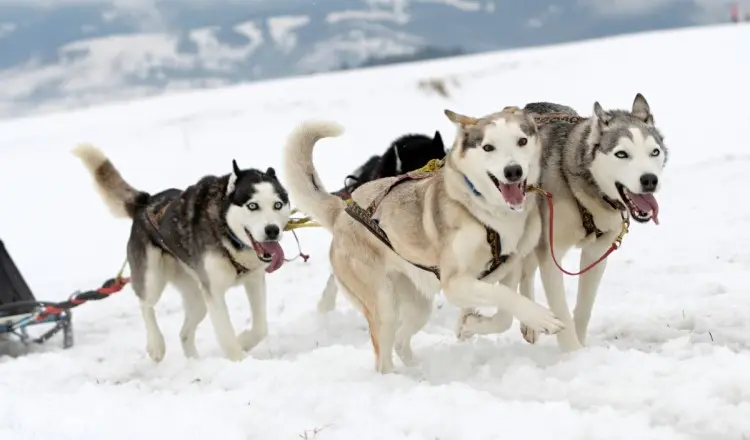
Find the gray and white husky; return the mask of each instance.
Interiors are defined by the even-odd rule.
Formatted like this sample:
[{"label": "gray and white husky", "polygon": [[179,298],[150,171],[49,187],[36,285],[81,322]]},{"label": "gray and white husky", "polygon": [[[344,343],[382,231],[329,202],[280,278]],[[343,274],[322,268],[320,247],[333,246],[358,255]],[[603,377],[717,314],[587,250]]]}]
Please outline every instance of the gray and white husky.
[{"label": "gray and white husky", "polygon": [[[154,309],[168,281],[182,294],[185,315],[180,337],[185,357],[198,357],[195,341],[196,329],[208,312],[221,348],[229,360],[238,360],[267,336],[266,295],[265,274],[277,270],[284,262],[284,253],[279,243],[290,214],[289,199],[274,170],[240,169],[234,160],[232,172],[222,176],[206,176],[184,190],[170,189],[152,195],[134,188],[123,179],[119,172],[100,149],[90,145],[82,145],[73,150],[93,176],[98,190],[112,213],[117,217],[130,217],[133,225],[127,247],[127,256],[131,272],[131,284],[139,299],[147,336],[147,353],[156,363],[163,359],[166,349],[164,338],[157,323]],[[235,335],[224,297],[227,290],[240,284],[245,287],[252,313],[252,328]]]},{"label": "gray and white husky", "polygon": [[[604,110],[598,101],[594,103],[592,118],[552,119],[539,127],[544,150],[540,183],[543,189],[551,193],[554,203],[554,219],[550,219],[547,203],[542,199],[540,207],[544,224],[542,236],[534,254],[525,261],[520,286],[521,295],[534,299],[534,275],[538,266],[550,309],[566,324],[565,329],[557,334],[558,343],[562,351],[573,351],[583,346],[595,298],[606,267],[606,259],[580,275],[573,319],[566,301],[563,276],[552,257],[551,247],[559,263],[572,247],[581,247],[580,271],[592,264],[605,254],[621,231],[623,211],[638,223],[652,222],[658,224],[659,207],[655,195],[661,188],[661,175],[666,163],[668,153],[663,136],[656,127],[650,106],[640,93],[635,97],[631,110]],[[502,314],[490,318],[470,313],[459,330],[459,337],[500,332],[507,330]],[[543,119],[551,113],[577,115],[570,107],[549,103],[530,103],[523,109],[537,118]],[[532,344],[537,340],[537,332],[522,324],[521,328],[524,338]],[[554,221],[554,243],[549,244],[549,221]]]}]

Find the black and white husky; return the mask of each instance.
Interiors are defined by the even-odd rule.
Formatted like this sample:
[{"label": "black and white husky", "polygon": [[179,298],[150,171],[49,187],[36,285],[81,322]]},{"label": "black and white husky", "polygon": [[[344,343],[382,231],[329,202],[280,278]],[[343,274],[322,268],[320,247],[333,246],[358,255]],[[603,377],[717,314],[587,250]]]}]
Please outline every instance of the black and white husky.
[{"label": "black and white husky", "polygon": [[[168,189],[153,195],[136,189],[127,183],[102,151],[92,145],[82,145],[73,150],[93,176],[98,190],[115,217],[128,217],[133,220],[127,251],[132,286],[140,301],[141,311],[146,330],[148,355],[156,362],[162,361],[166,350],[164,338],[157,323],[154,309],[168,281],[182,294],[185,314],[180,336],[185,357],[198,357],[195,341],[196,329],[208,312],[219,343],[228,359],[239,360],[267,336],[266,295],[265,274],[277,270],[284,262],[284,253],[279,243],[291,211],[288,195],[272,168],[262,171],[255,169],[240,169],[234,160],[232,172],[222,176],[206,176],[184,190]],[[236,335],[229,316],[224,296],[227,290],[240,284],[245,287],[252,313],[252,327]]]}]

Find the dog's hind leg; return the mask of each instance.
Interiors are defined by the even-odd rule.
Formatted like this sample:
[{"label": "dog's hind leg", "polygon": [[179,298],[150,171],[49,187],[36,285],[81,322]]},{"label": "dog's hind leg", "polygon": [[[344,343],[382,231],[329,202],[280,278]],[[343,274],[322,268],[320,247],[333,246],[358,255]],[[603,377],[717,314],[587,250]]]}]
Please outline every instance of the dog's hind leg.
[{"label": "dog's hind leg", "polygon": [[317,309],[319,313],[324,313],[332,311],[335,307],[337,292],[338,287],[333,273],[331,273],[329,277],[320,299],[317,305]]},{"label": "dog's hind leg", "polygon": [[193,278],[188,275],[180,273],[172,280],[174,285],[181,294],[183,299],[184,317],[183,325],[180,331],[180,338],[184,355],[188,358],[195,358],[199,357],[195,343],[195,335],[198,325],[204,320],[207,313],[206,303],[203,298],[200,286]]},{"label": "dog's hind leg", "polygon": [[398,319],[399,325],[396,332],[395,351],[399,357],[406,366],[412,366],[417,364],[418,362],[412,351],[411,342],[412,337],[424,327],[430,318],[432,311],[433,300],[418,290],[410,280],[403,275],[399,274],[394,277],[393,289],[396,296],[398,305]]},{"label": "dog's hind leg", "polygon": [[393,354],[395,346],[398,311],[392,282],[387,277],[384,282],[380,285],[380,292],[377,296],[377,303],[379,322],[378,331],[378,335],[380,350],[377,368],[380,373],[391,373],[394,369],[393,358]]},{"label": "dog's hind leg", "polygon": [[140,301],[140,309],[145,326],[147,341],[147,353],[154,362],[160,362],[164,358],[166,350],[165,340],[157,322],[155,308],[166,286],[166,278],[163,272],[164,264],[160,250],[152,247],[147,247],[142,260],[129,258],[133,271],[132,278],[132,287]]},{"label": "dog's hind leg", "polygon": [[258,271],[250,276],[252,277],[244,281],[244,286],[248,299],[251,310],[252,318],[252,325],[251,329],[242,331],[237,337],[244,351],[249,351],[262,341],[268,335],[267,310],[267,295],[265,275],[265,271]]},{"label": "dog's hind leg", "polygon": [[[373,268],[382,268],[382,262],[373,262],[367,266],[360,266],[351,267],[349,261],[342,260],[339,268],[335,268],[337,278],[348,297],[353,303],[364,315],[367,320],[372,344],[376,360],[376,371],[384,374],[394,371],[393,356],[396,334],[397,309],[391,283],[384,274],[374,272]],[[358,275],[367,271],[367,279],[363,279]]]}]

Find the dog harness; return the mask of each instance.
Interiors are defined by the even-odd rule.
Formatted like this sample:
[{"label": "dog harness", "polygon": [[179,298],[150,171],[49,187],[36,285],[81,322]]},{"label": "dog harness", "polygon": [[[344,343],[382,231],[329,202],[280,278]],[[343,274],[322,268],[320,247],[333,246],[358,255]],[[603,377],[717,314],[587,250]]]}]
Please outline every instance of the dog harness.
[{"label": "dog harness", "polygon": [[[384,230],[380,227],[377,219],[373,218],[380,204],[393,188],[405,182],[423,179],[434,176],[434,172],[424,171],[417,170],[400,176],[365,209],[364,209],[351,199],[346,200],[347,204],[345,211],[354,219],[364,226],[391,250],[397,253]],[[487,242],[490,246],[492,258],[488,263],[486,269],[480,274],[479,279],[483,279],[487,277],[508,260],[509,255],[502,255],[501,241],[499,233],[485,225]],[[440,280],[440,269],[436,266],[426,266],[406,260],[411,264],[423,270],[433,273],[438,280]],[[441,160],[438,166],[442,166]]]},{"label": "dog harness", "polygon": [[[190,257],[188,253],[179,243],[177,237],[173,237],[168,233],[164,234],[162,226],[169,221],[174,221],[174,214],[171,209],[174,203],[180,203],[182,192],[178,190],[174,189],[153,197],[157,199],[144,208],[144,215],[149,232],[150,238],[163,250],[170,254],[175,258],[189,265]],[[236,272],[237,276],[243,275],[250,270],[238,262],[237,262],[228,250],[222,246],[221,248],[226,258],[230,261]],[[227,229],[227,238],[238,251],[249,247],[243,243]]]}]

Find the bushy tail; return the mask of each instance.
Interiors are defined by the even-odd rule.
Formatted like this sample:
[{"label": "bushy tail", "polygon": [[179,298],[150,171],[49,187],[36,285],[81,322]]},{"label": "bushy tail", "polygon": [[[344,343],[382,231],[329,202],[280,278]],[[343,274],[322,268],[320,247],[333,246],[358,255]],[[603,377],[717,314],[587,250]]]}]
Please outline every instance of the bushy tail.
[{"label": "bushy tail", "polygon": [[345,209],[345,202],[338,197],[330,194],[323,186],[313,164],[313,150],[318,140],[329,137],[336,137],[342,134],[344,130],[342,126],[334,122],[318,121],[310,121],[301,124],[293,130],[289,136],[285,147],[283,164],[286,178],[285,184],[289,192],[293,204],[302,211],[312,216],[322,224],[326,229],[331,230],[336,218]]},{"label": "bushy tail", "polygon": [[100,149],[90,144],[81,144],[73,150],[73,154],[80,159],[92,175],[95,181],[96,187],[109,209],[115,217],[128,217],[132,219],[139,206],[147,205],[150,195],[134,188],[124,180],[119,172]]}]

